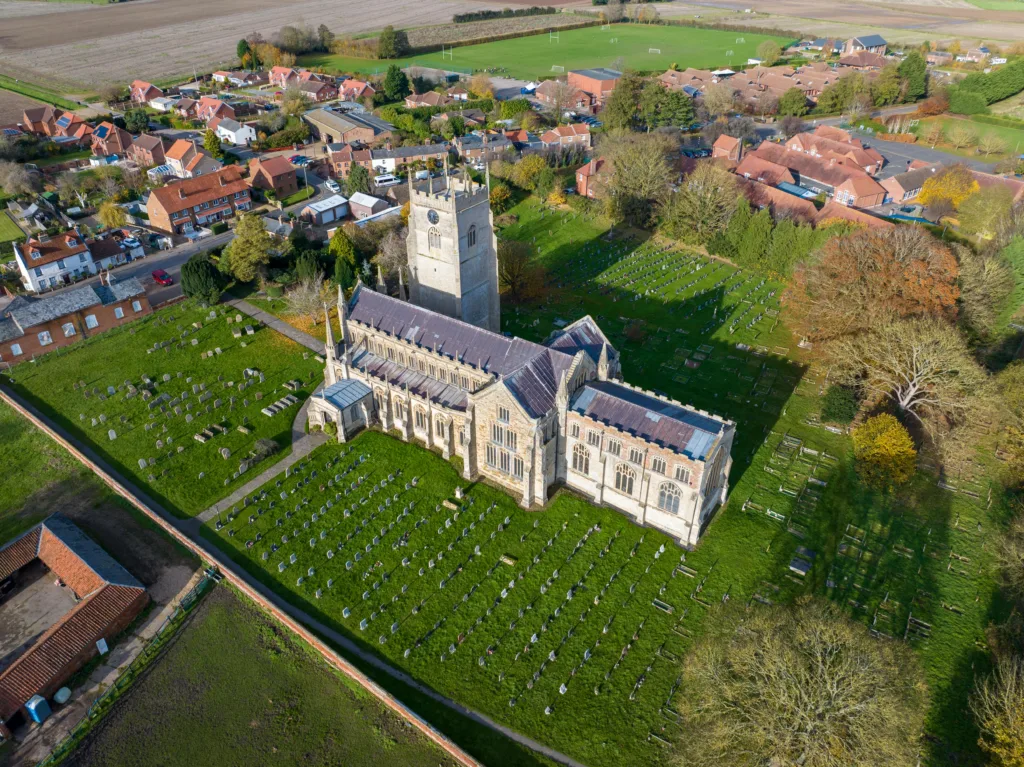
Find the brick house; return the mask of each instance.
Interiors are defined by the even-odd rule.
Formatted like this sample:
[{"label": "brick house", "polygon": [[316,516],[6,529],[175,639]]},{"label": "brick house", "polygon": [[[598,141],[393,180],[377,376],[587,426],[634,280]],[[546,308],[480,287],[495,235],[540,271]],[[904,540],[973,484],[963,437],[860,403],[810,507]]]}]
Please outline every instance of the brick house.
[{"label": "brick house", "polygon": [[712,148],[712,157],[718,159],[723,159],[733,163],[739,163],[742,157],[743,151],[742,140],[722,133],[715,141]]},{"label": "brick house", "polygon": [[360,220],[384,211],[392,207],[387,201],[373,196],[364,194],[360,192],[355,192],[348,200],[349,208],[349,212],[354,219]]},{"label": "brick house", "polygon": [[106,285],[92,285],[69,289],[45,296],[17,296],[0,316],[0,364],[12,365],[69,345],[153,312],[140,280],[133,277]]},{"label": "brick house", "polygon": [[63,110],[48,105],[24,110],[21,124],[25,131],[38,135],[53,136],[58,135],[56,122],[61,116],[65,114]]},{"label": "brick house", "polygon": [[299,90],[307,96],[315,103],[320,103],[337,99],[339,92],[337,87],[332,83],[313,80],[300,81],[297,86]]},{"label": "brick house", "polygon": [[298,74],[295,70],[289,67],[275,66],[269,71],[268,80],[270,85],[283,89],[287,87],[292,82],[297,80]]},{"label": "brick house", "polygon": [[362,165],[368,172],[372,170],[372,160],[371,149],[356,149],[347,144],[331,144],[329,148],[328,161],[330,175],[335,178],[346,179],[353,164]]},{"label": "brick house", "polygon": [[165,95],[163,91],[155,86],[145,81],[139,80],[134,80],[130,86],[130,100],[138,104],[145,104],[154,99],[163,97]]},{"label": "brick house", "polygon": [[737,175],[774,187],[781,183],[795,184],[796,180],[788,168],[760,157],[755,154],[747,154],[739,163],[733,172]]},{"label": "brick house", "polygon": [[107,157],[115,155],[124,157],[128,155],[133,144],[133,140],[131,134],[109,122],[103,122],[96,126],[91,135],[91,143],[92,153],[99,157]]},{"label": "brick house", "polygon": [[604,158],[593,158],[588,163],[576,170],[576,190],[578,194],[593,199],[600,196],[607,182],[607,175],[611,169]]},{"label": "brick house", "polygon": [[178,101],[173,110],[178,116],[188,119],[195,119],[197,115],[197,108],[198,102],[190,98],[183,98]]},{"label": "brick house", "polygon": [[622,76],[621,72],[608,68],[600,67],[587,69],[570,71],[567,76],[567,81],[569,85],[590,94],[594,99],[594,109],[600,109],[617,85]]},{"label": "brick house", "polygon": [[364,81],[348,78],[340,83],[338,97],[345,101],[356,101],[365,98],[371,98],[375,95],[376,89],[369,83]]},{"label": "brick house", "polygon": [[863,36],[852,38],[846,41],[843,45],[842,51],[843,55],[848,55],[863,51],[878,54],[884,56],[887,50],[887,42],[884,38],[877,34]]},{"label": "brick house", "polygon": [[834,193],[834,200],[840,204],[860,208],[876,207],[884,202],[886,195],[886,190],[870,177],[852,177],[837,186]]},{"label": "brick house", "polygon": [[470,133],[455,139],[455,143],[460,155],[464,160],[481,161],[491,161],[499,159],[506,153],[515,150],[512,142],[502,133],[488,133]]},{"label": "brick house", "polygon": [[560,125],[543,133],[540,140],[545,147],[572,146],[581,146],[587,148],[591,147],[591,135],[589,126],[584,123],[575,123],[567,125]]},{"label": "brick house", "polygon": [[282,200],[298,191],[297,176],[297,169],[283,156],[277,156],[262,160],[255,158],[249,164],[249,184],[251,188],[274,192],[278,200]]},{"label": "brick house", "polygon": [[[561,106],[565,109],[580,112],[593,112],[596,102],[594,96],[578,88],[572,88],[566,95],[566,102]],[[566,80],[546,80],[539,85],[535,91],[534,95],[536,99],[546,106],[553,108],[557,107],[556,100],[559,84],[565,85]]]},{"label": "brick house", "polygon": [[827,223],[842,220],[864,225],[870,228],[885,229],[896,227],[894,223],[862,211],[834,201],[830,201],[816,213],[813,224],[818,227]]},{"label": "brick house", "polygon": [[64,616],[13,654],[8,665],[0,673],[0,734],[9,737],[13,728],[28,719],[22,708],[34,695],[51,698],[71,676],[99,653],[99,642],[112,642],[142,611],[150,600],[144,586],[67,518],[57,513],[0,548],[0,581],[18,588],[23,576],[25,585],[32,583],[29,567],[39,561],[62,586],[69,589],[76,603]]},{"label": "brick house", "polygon": [[222,163],[214,158],[203,148],[199,146],[193,141],[178,138],[165,153],[166,163],[178,178],[192,178],[215,172],[222,167]]},{"label": "brick house", "polygon": [[187,234],[202,226],[206,226],[232,217],[239,211],[251,209],[251,197],[248,182],[242,178],[240,170],[234,166],[228,166],[210,174],[183,180],[155,190],[151,193],[147,208],[151,226],[166,232],[177,234]]},{"label": "brick house", "polygon": [[207,122],[216,117],[235,119],[236,115],[234,108],[219,99],[207,96],[202,96],[196,104],[195,115],[196,119]]},{"label": "brick house", "polygon": [[446,95],[433,91],[429,91],[422,94],[411,94],[405,98],[405,107],[411,109],[419,107],[432,107],[443,106],[452,103],[453,100]]},{"label": "brick house", "polygon": [[901,203],[916,198],[923,187],[924,182],[938,172],[943,169],[943,165],[937,164],[912,169],[880,181],[880,185],[886,191],[885,202]]},{"label": "brick house", "polygon": [[147,134],[140,134],[133,142],[129,154],[130,158],[143,168],[165,164],[165,151],[162,139],[158,136]]}]

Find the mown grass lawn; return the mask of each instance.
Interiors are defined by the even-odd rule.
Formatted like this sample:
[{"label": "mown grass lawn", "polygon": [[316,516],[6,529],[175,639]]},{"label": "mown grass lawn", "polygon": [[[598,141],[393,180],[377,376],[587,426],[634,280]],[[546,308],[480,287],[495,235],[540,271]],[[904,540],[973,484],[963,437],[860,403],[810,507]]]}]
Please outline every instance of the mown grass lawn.
[{"label": "mown grass lawn", "polygon": [[209,594],[169,649],[116,706],[95,733],[66,763],[93,767],[161,764],[167,767],[202,765],[378,765],[382,763],[426,767],[452,764],[444,753],[352,682],[329,668],[320,656],[225,587]]},{"label": "mown grass lawn", "polygon": [[[290,449],[292,421],[301,404],[296,404],[269,418],[260,410],[289,393],[282,385],[292,379],[302,382],[296,396],[302,401],[322,379],[322,368],[311,353],[267,327],[235,340],[232,335],[235,313],[221,307],[211,321],[209,311],[183,303],[11,369],[14,387],[52,415],[73,434],[88,441],[104,458],[179,515],[195,515],[283,456]],[[236,477],[239,465],[260,438],[275,440],[282,450]],[[161,407],[151,409],[141,394],[146,376],[152,381],[152,402],[160,395],[167,396]],[[227,430],[202,444],[192,436],[214,423]],[[247,367],[263,373],[265,380],[238,391]],[[221,448],[230,449],[231,458],[221,458]],[[140,393],[129,397],[129,383]],[[237,430],[240,425],[249,429],[249,435]],[[157,343],[167,346],[148,352]],[[242,327],[252,322],[243,315]],[[204,391],[192,392],[202,384]]]},{"label": "mown grass lawn", "polygon": [[[994,162],[1004,158],[1019,155],[1024,144],[1024,127],[1020,128],[998,125],[993,125],[967,118],[937,117],[923,119],[915,129],[921,145],[931,147],[924,139],[928,124],[937,121],[941,123],[945,132],[945,138],[933,148],[938,150],[959,156]],[[950,131],[957,126],[966,126],[975,134],[976,140],[972,146],[955,149],[950,145],[948,139]],[[1006,147],[1005,151],[986,155],[980,152],[978,146],[984,136],[997,135]]]},{"label": "mown grass lawn", "polygon": [[0,211],[0,244],[23,239],[25,235],[6,211]]},{"label": "mown grass lawn", "polygon": [[784,47],[789,41],[781,37],[739,32],[671,26],[633,24],[614,24],[608,31],[597,27],[561,31],[555,41],[547,33],[455,48],[451,59],[439,52],[390,61],[362,59],[331,54],[316,54],[300,57],[300,64],[310,67],[321,67],[330,72],[382,73],[394,62],[404,68],[413,65],[470,71],[500,67],[505,68],[510,76],[531,79],[563,73],[551,67],[561,67],[565,70],[607,66],[620,57],[628,69],[662,72],[674,63],[679,67],[714,68],[741,64],[756,54],[757,46],[765,40],[774,40]]},{"label": "mown grass lawn", "polygon": [[[500,235],[537,244],[536,258],[549,270],[545,300],[525,308],[504,303],[503,329],[536,340],[586,312],[595,317],[623,355],[625,379],[737,421],[730,498],[694,552],[684,553],[658,532],[633,527],[623,516],[563,492],[541,513],[522,512],[504,492],[474,485],[458,516],[443,504],[463,482],[456,470],[435,455],[379,433],[364,434],[346,448],[330,445],[313,454],[302,472],[265,488],[267,496],[203,531],[273,588],[444,693],[591,765],[664,762],[661,741],[687,736],[666,705],[679,677],[681,658],[724,599],[784,603],[806,593],[831,598],[879,634],[913,642],[933,692],[928,718],[932,762],[976,758],[976,735],[965,703],[974,678],[986,668],[985,626],[1005,615],[991,572],[992,533],[1004,507],[985,479],[985,464],[949,481],[955,490],[942,489],[927,472],[895,497],[882,497],[860,485],[853,470],[848,436],[824,429],[817,420],[825,379],[809,371],[778,315],[780,282],[653,241],[606,239],[607,222],[547,208],[530,198],[512,210],[519,220]],[[801,578],[788,568],[800,545],[814,553],[811,573]],[[617,669],[614,663],[642,622],[643,627]],[[396,480],[371,496],[368,490],[391,474]],[[655,597],[673,608],[670,615],[652,604]],[[567,589],[581,586],[567,603]]]},{"label": "mown grass lawn", "polygon": [[287,207],[305,201],[314,195],[316,190],[311,186],[306,186],[285,198],[281,201],[283,206]]}]

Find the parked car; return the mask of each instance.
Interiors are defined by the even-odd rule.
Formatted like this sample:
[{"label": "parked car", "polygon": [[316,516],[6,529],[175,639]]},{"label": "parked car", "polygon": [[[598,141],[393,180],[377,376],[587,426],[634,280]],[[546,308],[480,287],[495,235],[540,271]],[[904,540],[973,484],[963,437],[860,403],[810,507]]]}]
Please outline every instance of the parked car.
[{"label": "parked car", "polygon": [[382,174],[374,177],[374,185],[379,187],[395,185],[400,183],[400,179],[392,174]]},{"label": "parked car", "polygon": [[325,182],[325,186],[332,192],[336,194],[340,192],[340,186],[337,182],[332,179],[330,179]]},{"label": "parked car", "polygon": [[163,286],[169,286],[173,284],[173,278],[162,269],[157,269],[152,272],[152,276],[155,282]]},{"label": "parked car", "polygon": [[293,164],[298,164],[302,158],[302,155],[294,154],[287,159]]}]

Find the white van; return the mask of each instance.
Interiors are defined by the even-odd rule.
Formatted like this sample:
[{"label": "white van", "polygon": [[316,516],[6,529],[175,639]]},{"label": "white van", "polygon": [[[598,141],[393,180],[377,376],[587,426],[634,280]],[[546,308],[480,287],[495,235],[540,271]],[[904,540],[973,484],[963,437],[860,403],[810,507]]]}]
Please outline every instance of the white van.
[{"label": "white van", "polygon": [[400,183],[400,180],[392,174],[384,174],[375,176],[374,181],[374,186],[381,187],[395,185]]}]

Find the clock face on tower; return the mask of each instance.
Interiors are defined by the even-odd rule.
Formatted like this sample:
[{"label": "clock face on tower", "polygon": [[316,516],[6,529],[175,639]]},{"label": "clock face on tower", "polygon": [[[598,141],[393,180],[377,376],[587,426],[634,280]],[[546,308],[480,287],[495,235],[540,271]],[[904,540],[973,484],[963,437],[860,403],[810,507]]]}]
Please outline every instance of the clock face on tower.
[{"label": "clock face on tower", "polygon": [[427,214],[428,221],[432,224],[437,224],[439,220],[438,213],[434,210],[429,210]]}]

